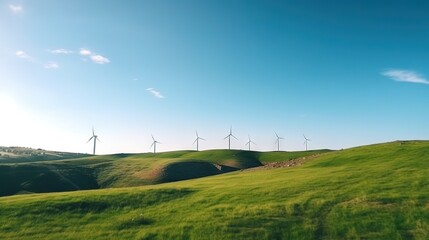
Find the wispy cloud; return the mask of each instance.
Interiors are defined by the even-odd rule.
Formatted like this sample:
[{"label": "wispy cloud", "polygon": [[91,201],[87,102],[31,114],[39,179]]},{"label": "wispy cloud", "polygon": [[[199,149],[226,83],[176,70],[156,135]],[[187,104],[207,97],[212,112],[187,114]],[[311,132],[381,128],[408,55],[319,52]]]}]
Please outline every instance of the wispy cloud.
[{"label": "wispy cloud", "polygon": [[153,88],[147,88],[146,90],[150,92],[151,94],[157,98],[161,99],[165,97],[160,93],[160,92]]},{"label": "wispy cloud", "polygon": [[14,13],[18,13],[23,11],[23,7],[20,5],[9,4],[9,9]]},{"label": "wispy cloud", "polygon": [[16,50],[15,55],[18,57],[24,59],[29,59],[31,58],[28,54],[21,50],[17,51]]},{"label": "wispy cloud", "polygon": [[57,54],[72,54],[73,52],[73,51],[65,49],[61,49],[63,48],[59,49],[49,50],[50,53]]},{"label": "wispy cloud", "polygon": [[49,69],[55,69],[59,68],[59,65],[57,63],[53,62],[49,62],[45,64],[44,63],[44,68]]},{"label": "wispy cloud", "polygon": [[96,54],[91,51],[87,49],[81,48],[79,52],[80,55],[87,57],[93,62],[97,64],[105,64],[110,63],[110,60],[106,57],[99,54]]},{"label": "wispy cloud", "polygon": [[90,55],[90,59],[95,63],[100,64],[105,64],[110,62],[111,61],[107,58],[103,56],[99,55],[92,55],[91,57]]},{"label": "wispy cloud", "polygon": [[92,55],[92,52],[89,50],[82,48],[81,48],[79,52],[80,55],[84,56],[88,56]]},{"label": "wispy cloud", "polygon": [[405,82],[416,83],[425,84],[429,84],[429,81],[420,74],[414,71],[397,69],[392,69],[384,71],[381,74],[384,76],[388,77],[395,81]]},{"label": "wispy cloud", "polygon": [[21,50],[15,52],[15,56],[19,58],[23,59],[29,62],[38,66],[40,66],[46,69],[55,69],[59,68],[59,64],[56,64],[58,63],[52,61],[45,63],[43,63],[37,59],[34,58],[29,55],[25,52]]}]

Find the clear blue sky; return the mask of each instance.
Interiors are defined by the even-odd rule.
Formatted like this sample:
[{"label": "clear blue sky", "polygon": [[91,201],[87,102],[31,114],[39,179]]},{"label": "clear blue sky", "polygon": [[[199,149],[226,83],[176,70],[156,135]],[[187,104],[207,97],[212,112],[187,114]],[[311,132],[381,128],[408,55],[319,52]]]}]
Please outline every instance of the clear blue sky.
[{"label": "clear blue sky", "polygon": [[231,126],[239,141],[232,141],[232,148],[244,150],[248,135],[257,143],[255,150],[267,151],[275,149],[275,132],[286,139],[281,142],[281,150],[303,150],[303,133],[312,139],[309,149],[324,148],[336,149],[400,139],[427,139],[429,135],[429,113],[427,109],[429,94],[429,1],[207,1],[169,1],[114,1],[0,0],[0,146],[23,146],[65,151],[92,152],[89,140],[92,126],[101,139],[97,153],[134,152],[150,152],[151,134],[160,141],[159,150],[194,149],[195,129],[206,141],[200,143],[201,149],[226,148],[228,143],[223,140]]}]

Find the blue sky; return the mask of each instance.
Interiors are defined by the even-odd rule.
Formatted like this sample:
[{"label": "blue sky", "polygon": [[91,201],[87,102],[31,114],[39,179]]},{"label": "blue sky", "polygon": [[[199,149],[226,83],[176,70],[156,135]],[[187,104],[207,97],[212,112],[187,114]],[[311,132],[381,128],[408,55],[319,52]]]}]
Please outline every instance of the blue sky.
[{"label": "blue sky", "polygon": [[309,149],[326,148],[337,149],[400,139],[427,139],[429,114],[426,110],[429,90],[428,64],[429,28],[429,3],[421,1],[220,1],[112,1],[0,0],[0,146],[20,146],[78,152],[91,152],[92,145],[87,143],[93,125],[101,141],[97,153],[136,152],[150,152],[151,134],[159,141],[158,150],[194,149],[195,129],[206,141],[200,142],[200,149],[227,148],[227,142],[223,140],[231,126],[239,141],[232,140],[232,148],[244,149],[249,134],[255,143],[254,150],[268,151],[276,149],[275,132],[285,138],[281,143],[281,150],[304,150],[303,133],[311,140]]}]

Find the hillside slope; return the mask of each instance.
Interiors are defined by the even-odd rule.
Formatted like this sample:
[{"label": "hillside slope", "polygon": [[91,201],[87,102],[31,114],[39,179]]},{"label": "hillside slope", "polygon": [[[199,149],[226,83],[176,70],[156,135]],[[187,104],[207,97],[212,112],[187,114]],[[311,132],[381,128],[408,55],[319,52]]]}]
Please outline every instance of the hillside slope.
[{"label": "hillside slope", "polygon": [[177,181],[208,176],[260,166],[266,160],[276,159],[280,161],[286,161],[301,156],[305,156],[327,151],[327,150],[300,152],[286,152],[264,153],[234,150],[210,150],[201,152],[189,151],[179,151],[154,154],[150,153],[140,154],[121,154],[94,156],[72,159],[14,164],[0,164],[0,197],[20,193],[37,193],[95,189],[101,188],[137,186]]},{"label": "hillside slope", "polygon": [[13,163],[32,162],[36,162],[67,159],[79,158],[89,156],[88,154],[75,153],[52,151],[41,149],[36,149],[20,147],[4,147],[0,146],[0,163]]},{"label": "hillside slope", "polygon": [[107,239],[312,239],[429,239],[429,141],[414,141],[403,144],[396,142],[362,147],[322,154],[301,166],[292,168],[263,169],[252,171],[239,171],[211,177],[144,187],[125,188],[32,195],[23,195],[0,198],[0,239]]}]

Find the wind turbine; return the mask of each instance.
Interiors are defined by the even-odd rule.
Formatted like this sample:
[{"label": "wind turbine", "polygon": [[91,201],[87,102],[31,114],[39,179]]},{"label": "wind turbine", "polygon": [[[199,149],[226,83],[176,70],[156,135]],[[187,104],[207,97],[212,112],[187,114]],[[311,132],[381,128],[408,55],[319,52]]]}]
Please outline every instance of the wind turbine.
[{"label": "wind turbine", "polygon": [[307,151],[308,140],[309,141],[311,141],[311,139],[308,139],[303,133],[303,136],[305,140],[304,142],[306,151]]},{"label": "wind turbine", "polygon": [[232,133],[232,127],[230,127],[230,132],[224,139],[224,140],[228,138],[228,140],[229,146],[228,144],[229,148],[228,148],[230,151],[231,147],[230,149],[231,145],[231,141],[230,141],[232,136],[234,138],[237,140],[238,140]]},{"label": "wind turbine", "polygon": [[156,140],[155,139],[153,136],[154,135],[151,135],[153,140],[153,143],[151,144],[151,148],[153,145],[154,149],[154,153],[156,153],[156,144],[158,143],[162,143],[160,142],[159,142]]},{"label": "wind turbine", "polygon": [[276,151],[279,151],[280,145],[280,140],[285,138],[281,137],[280,138],[276,132],[275,131],[275,134],[277,138],[276,142],[278,146],[278,150]]},{"label": "wind turbine", "polygon": [[199,150],[199,140],[206,140],[203,138],[199,137],[197,130],[196,133],[196,138],[193,143],[194,145],[196,142],[197,150],[198,152]]},{"label": "wind turbine", "polygon": [[249,152],[251,149],[251,144],[255,144],[256,146],[256,143],[251,140],[250,135],[249,135],[248,139],[250,140],[244,145],[248,145],[249,149],[248,147]]},{"label": "wind turbine", "polygon": [[87,142],[87,143],[91,141],[93,139],[94,139],[93,154],[94,155],[95,155],[96,149],[96,143],[97,139],[99,141],[101,140],[99,140],[97,135],[95,135],[94,130],[94,128],[92,128],[92,136]]}]

